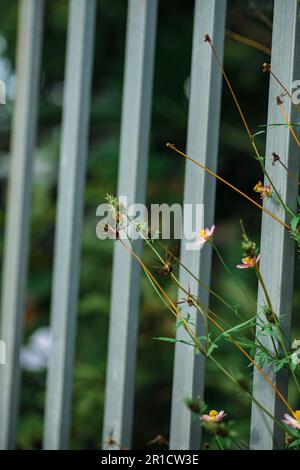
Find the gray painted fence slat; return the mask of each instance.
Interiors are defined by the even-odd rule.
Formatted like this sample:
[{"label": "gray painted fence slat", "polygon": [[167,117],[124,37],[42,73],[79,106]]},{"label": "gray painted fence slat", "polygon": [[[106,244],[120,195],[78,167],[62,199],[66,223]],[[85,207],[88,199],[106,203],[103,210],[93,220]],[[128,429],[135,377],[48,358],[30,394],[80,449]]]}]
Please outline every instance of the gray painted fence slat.
[{"label": "gray painted fence slat", "polygon": [[[220,57],[223,57],[224,34],[226,11],[226,0],[196,0],[195,6],[192,61],[187,147],[187,153],[193,158],[214,171],[217,166],[219,123],[221,98],[221,75],[208,44],[204,42],[204,35],[208,32]],[[195,356],[193,349],[176,342],[173,383],[170,445],[172,449],[199,449],[200,441],[200,423],[194,420],[184,401],[187,398],[203,397],[204,389],[204,382],[205,362],[203,356]],[[189,161],[186,164],[184,199],[184,204],[204,204],[204,217],[205,227],[210,227],[214,220],[215,180]],[[211,245],[206,246],[200,251],[186,251],[182,241],[181,261],[198,277],[209,286],[210,281],[211,261]],[[189,287],[193,295],[198,295],[204,305],[208,305],[209,300],[207,292],[203,289],[199,289],[199,285],[181,268],[180,273],[180,282],[185,288]],[[203,322],[194,308],[184,307],[191,315],[191,321],[196,322],[196,330],[200,336],[203,332]],[[177,339],[187,339],[187,334],[183,328],[178,328],[177,333]],[[179,298],[184,297],[183,293],[179,291]]]},{"label": "gray painted fence slat", "polygon": [[30,202],[32,182],[32,166],[36,135],[37,113],[42,35],[43,14],[44,4],[43,0],[23,0],[20,4],[20,9],[17,50],[17,93],[14,112],[11,147],[11,167],[9,184],[7,216],[5,234],[5,243],[2,294],[1,338],[6,342],[7,356],[7,364],[0,367],[0,449],[14,448],[18,411],[19,385],[20,381],[19,358],[22,335],[25,290],[27,274],[28,241],[30,214]]},{"label": "gray painted fence slat", "polygon": [[[126,46],[120,150],[118,196],[127,196],[128,204],[145,202],[151,106],[154,53],[156,29],[157,1],[129,0]],[[140,270],[135,260],[117,243],[114,251],[111,316],[110,320],[109,345],[106,384],[106,396],[103,437],[104,448],[110,447],[107,443],[111,435],[118,444],[125,447],[130,447],[132,430],[137,336],[140,286]]]},{"label": "gray painted fence slat", "polygon": [[59,178],[58,203],[55,245],[53,286],[51,312],[51,324],[53,339],[52,350],[49,367],[47,386],[45,427],[44,434],[44,448],[49,449],[63,449],[68,447],[71,404],[73,367],[75,343],[76,320],[79,268],[84,185],[90,103],[95,17],[96,0],[70,0],[65,87]]},{"label": "gray painted fence slat", "polygon": [[[261,261],[260,268],[272,301],[275,312],[282,316],[282,327],[287,336],[290,337],[291,312],[294,272],[294,258],[295,250],[294,243],[287,231],[267,215],[263,214],[262,223],[261,246]],[[299,6],[297,0],[275,0],[274,11],[272,53],[272,69],[289,90],[293,81],[300,78],[300,63],[299,59],[300,33]],[[299,175],[299,150],[288,129],[283,126],[275,129],[269,129],[267,135],[266,160],[266,168],[279,191],[283,199],[292,210],[296,211],[296,196],[298,192],[297,184],[290,179],[281,165],[272,166],[271,155],[274,151],[280,156],[281,160],[295,175]],[[252,403],[251,442],[251,449],[272,449],[275,443],[281,447],[284,443],[284,433]],[[285,412],[285,407],[259,372],[254,372],[253,394],[268,410],[280,420]],[[282,93],[282,89],[271,77],[269,97],[268,123],[275,123],[284,122],[281,111],[274,98]],[[287,396],[288,377],[286,373],[275,374],[273,367],[266,367],[265,372],[285,396]],[[272,200],[266,200],[264,205],[283,221],[290,222],[284,210]],[[297,120],[298,114],[286,95],[283,99],[283,105],[290,120]],[[266,303],[262,290],[258,290],[258,306]],[[259,339],[271,348],[270,338],[262,337]]]}]

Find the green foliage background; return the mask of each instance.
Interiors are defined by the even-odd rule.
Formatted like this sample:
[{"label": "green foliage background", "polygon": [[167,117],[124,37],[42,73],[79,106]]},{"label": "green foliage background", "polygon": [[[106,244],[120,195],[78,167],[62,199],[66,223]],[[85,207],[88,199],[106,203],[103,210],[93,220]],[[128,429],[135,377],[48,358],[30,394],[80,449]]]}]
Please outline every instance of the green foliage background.
[{"label": "green foliage background", "polygon": [[[111,241],[101,242],[96,238],[96,208],[104,199],[107,192],[114,194],[116,190],[127,4],[125,0],[98,0],[90,138],[87,168],[78,314],[78,325],[72,415],[71,448],[91,449],[100,447],[104,396],[113,245]],[[46,0],[46,8],[38,134],[32,202],[29,272],[24,319],[24,343],[38,327],[49,323],[58,162],[60,144],[61,104],[64,75],[68,0]],[[188,105],[186,94],[190,66],[194,1],[190,0],[160,0],[155,67],[154,93],[147,203],[182,202],[184,163],[165,148],[165,142],[171,141],[181,148],[185,148]],[[142,448],[159,433],[168,438],[169,430],[173,351],[173,344],[154,342],[154,336],[169,336],[173,334],[173,320],[143,277],[140,318],[133,447]],[[225,65],[254,132],[266,122],[268,79],[261,71],[261,64],[269,59],[265,54],[227,39],[225,51]],[[220,147],[219,154],[219,172],[249,194],[261,175],[229,93],[224,85],[223,92]],[[216,242],[232,268],[241,258],[239,221],[242,216],[249,233],[259,242],[260,213],[228,189],[218,185],[216,209]],[[45,373],[26,373],[22,377],[21,409],[18,430],[18,448],[28,449],[41,448],[45,383]],[[242,437],[247,440],[249,429],[250,403],[208,364],[205,400],[214,409],[225,409]],[[255,11],[260,10],[272,18],[272,1],[229,0],[227,28],[255,39],[270,47],[272,33],[257,17]],[[0,0],[0,35],[4,37],[7,45],[2,55],[14,69],[18,0]],[[247,309],[247,303],[218,262],[214,259],[213,286],[243,309]],[[251,374],[246,361],[229,345],[224,345],[220,359],[237,376],[251,386]],[[4,168],[9,155],[9,144],[13,103],[0,108],[0,168]],[[2,264],[7,179],[2,177],[0,191],[0,259]],[[255,299],[256,284],[250,273],[238,273]],[[295,294],[295,312],[299,306],[299,289]],[[168,292],[175,297],[176,291],[167,286]],[[220,306],[216,306],[218,314],[225,315]],[[291,400],[295,399],[295,391],[291,389]],[[146,260],[153,263],[148,253]],[[264,141],[262,137],[260,143],[263,149]]]}]

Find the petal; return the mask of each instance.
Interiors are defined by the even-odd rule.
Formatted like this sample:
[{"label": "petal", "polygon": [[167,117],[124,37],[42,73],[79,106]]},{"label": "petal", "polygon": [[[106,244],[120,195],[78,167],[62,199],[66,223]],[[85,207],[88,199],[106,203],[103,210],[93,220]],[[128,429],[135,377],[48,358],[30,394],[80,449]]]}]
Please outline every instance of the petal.
[{"label": "petal", "polygon": [[210,235],[210,238],[213,234],[215,230],[215,225],[212,225],[211,229],[207,229],[207,233],[209,237]]},{"label": "petal", "polygon": [[293,417],[286,413],[284,415],[284,419],[289,422],[293,421],[295,419]]},{"label": "petal", "polygon": [[211,421],[211,417],[209,415],[205,414],[201,416],[200,419],[206,422],[210,422]]},{"label": "petal", "polygon": [[255,259],[256,264],[258,264],[260,260],[260,255],[261,257],[260,253]]},{"label": "petal", "polygon": [[284,419],[282,421],[286,424],[294,428],[295,429],[300,429],[300,425],[297,420],[286,413],[284,415]]},{"label": "petal", "polygon": [[239,264],[235,266],[239,269],[247,269],[251,266],[244,264]]},{"label": "petal", "polygon": [[221,421],[227,414],[223,411],[225,410],[221,410],[216,417],[216,420],[219,421]]},{"label": "petal", "polygon": [[296,420],[294,423],[290,423],[290,426],[294,429],[300,429],[300,425]]}]

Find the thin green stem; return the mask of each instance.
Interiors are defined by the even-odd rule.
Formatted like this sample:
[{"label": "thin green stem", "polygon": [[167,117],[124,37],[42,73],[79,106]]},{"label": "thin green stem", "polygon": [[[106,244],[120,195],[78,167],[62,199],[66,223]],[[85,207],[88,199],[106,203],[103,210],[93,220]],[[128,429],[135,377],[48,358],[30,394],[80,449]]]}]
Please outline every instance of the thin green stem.
[{"label": "thin green stem", "polygon": [[[289,356],[282,333],[282,332],[279,320],[273,308],[271,300],[265,283],[261,273],[258,265],[255,262],[255,267],[258,278],[264,292],[269,308],[274,319],[275,324],[277,328],[278,333],[277,338],[287,361],[295,383],[299,393],[300,393],[300,387],[299,382],[296,375],[291,363]],[[272,343],[275,351],[279,358],[279,355],[273,337],[271,336]]]},{"label": "thin green stem", "polygon": [[220,450],[224,450],[224,448],[218,435],[217,434],[216,432],[215,434],[215,439]]},{"label": "thin green stem", "polygon": [[289,210],[278,192],[262,161],[262,159],[259,152],[251,132],[246,119],[229,79],[221,62],[214,46],[209,36],[206,36],[206,41],[209,43],[218,65],[220,68],[229,90],[231,94],[239,113],[248,136],[251,144],[253,148],[257,159],[266,178],[269,182],[274,191],[277,196],[280,203],[284,209],[289,212]]},{"label": "thin green stem", "polygon": [[[166,250],[168,254],[172,255],[174,258],[185,271],[203,288],[207,291],[218,300],[222,303],[237,316],[239,316],[237,312],[236,308],[228,303],[227,301],[218,294],[192,273],[187,266],[182,263],[180,259],[173,254],[170,250]],[[158,244],[162,247],[164,246],[158,241]]]},{"label": "thin green stem", "polygon": [[247,292],[244,288],[234,276],[231,272],[224,260],[220,252],[214,243],[213,243],[211,239],[210,242],[213,248],[216,253],[219,260],[229,276],[230,276],[233,281],[237,284],[239,288],[243,293],[245,297],[246,297],[248,301],[256,306],[255,302],[253,300],[248,294]]}]

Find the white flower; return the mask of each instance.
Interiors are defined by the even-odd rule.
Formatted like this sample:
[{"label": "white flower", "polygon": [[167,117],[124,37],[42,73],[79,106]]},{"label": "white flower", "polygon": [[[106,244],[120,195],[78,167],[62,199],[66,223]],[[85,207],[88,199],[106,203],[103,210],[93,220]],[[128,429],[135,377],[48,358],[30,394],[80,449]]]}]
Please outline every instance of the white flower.
[{"label": "white flower", "polygon": [[47,368],[51,347],[51,331],[49,327],[41,327],[34,332],[31,336],[27,345],[22,347],[20,353],[20,361],[21,367],[25,370],[32,372],[38,372]]}]

